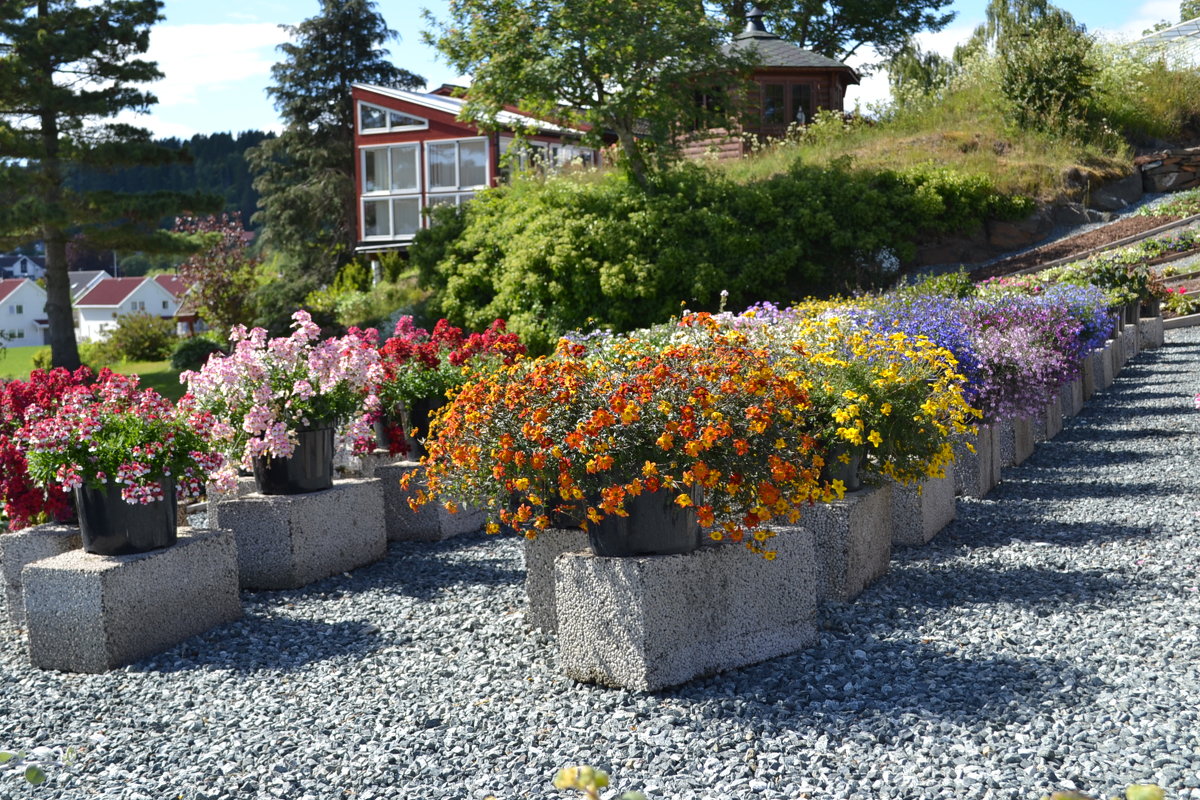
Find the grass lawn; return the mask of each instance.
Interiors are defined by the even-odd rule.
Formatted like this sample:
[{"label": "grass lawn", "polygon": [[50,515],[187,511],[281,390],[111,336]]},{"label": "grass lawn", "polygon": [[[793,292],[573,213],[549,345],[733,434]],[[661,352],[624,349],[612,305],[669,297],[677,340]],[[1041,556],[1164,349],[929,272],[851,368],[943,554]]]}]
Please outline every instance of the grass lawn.
[{"label": "grass lawn", "polygon": [[[176,400],[183,395],[184,387],[179,383],[178,372],[171,367],[169,360],[150,362],[134,362],[112,365],[113,371],[124,374],[135,374],[139,376],[143,387],[153,388],[165,397]],[[7,347],[0,354],[0,379],[11,378],[25,379],[33,369],[32,359],[35,352],[42,348],[34,347]]]}]

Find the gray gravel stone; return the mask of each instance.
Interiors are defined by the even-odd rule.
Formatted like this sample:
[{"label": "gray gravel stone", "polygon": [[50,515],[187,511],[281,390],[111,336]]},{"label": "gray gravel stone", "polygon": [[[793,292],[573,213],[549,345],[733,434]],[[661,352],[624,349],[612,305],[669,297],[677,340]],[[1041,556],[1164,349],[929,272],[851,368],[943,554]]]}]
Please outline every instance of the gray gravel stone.
[{"label": "gray gravel stone", "polygon": [[929,545],[895,551],[890,572],[851,603],[821,607],[819,641],[809,649],[652,695],[576,684],[556,672],[556,638],[526,628],[521,540],[472,534],[439,543],[393,543],[384,561],[298,590],[242,594],[246,616],[129,667],[102,675],[65,675],[32,669],[21,635],[0,630],[0,748],[80,750],[72,765],[49,768],[50,781],[34,791],[0,774],[0,797],[81,798],[433,798],[555,798],[552,775],[564,765],[590,763],[611,771],[614,788],[642,790],[657,800],[844,798],[994,798],[1028,800],[1067,787],[1109,798],[1135,782],[1158,782],[1173,800],[1200,800],[1200,491],[1200,418],[1191,397],[1200,386],[1200,329],[1168,330],[1164,347],[1140,354],[1074,418],[984,498],[959,498],[957,518]]}]

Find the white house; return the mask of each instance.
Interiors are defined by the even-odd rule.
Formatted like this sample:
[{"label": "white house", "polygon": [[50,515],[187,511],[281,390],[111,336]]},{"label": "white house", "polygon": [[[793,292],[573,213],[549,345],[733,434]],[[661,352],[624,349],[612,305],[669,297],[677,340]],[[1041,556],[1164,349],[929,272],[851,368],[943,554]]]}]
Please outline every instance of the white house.
[{"label": "white house", "polygon": [[77,301],[81,296],[92,288],[96,283],[109,277],[109,273],[102,270],[72,270],[68,272],[72,302]]},{"label": "white house", "polygon": [[7,346],[19,347],[24,346],[39,346],[45,344],[45,336],[48,325],[45,315],[46,291],[28,278],[0,280],[0,333]]},{"label": "white house", "polygon": [[36,256],[18,255],[0,255],[0,278],[27,278],[37,280],[45,276],[45,266],[44,259]]},{"label": "white house", "polygon": [[118,317],[138,313],[143,313],[168,319],[173,319],[179,304],[173,294],[159,282],[150,277],[108,278],[99,281],[89,290],[75,301],[76,330],[79,341],[95,341],[105,339],[108,332],[116,327]]}]

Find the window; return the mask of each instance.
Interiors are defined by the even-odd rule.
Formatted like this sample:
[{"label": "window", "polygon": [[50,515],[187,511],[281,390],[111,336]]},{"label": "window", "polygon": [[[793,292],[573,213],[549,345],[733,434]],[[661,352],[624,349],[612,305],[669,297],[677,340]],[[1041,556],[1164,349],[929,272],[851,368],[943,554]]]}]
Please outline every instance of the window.
[{"label": "window", "polygon": [[363,149],[363,189],[362,214],[364,238],[388,238],[413,235],[420,227],[420,185],[418,156],[419,144]]},{"label": "window", "polygon": [[8,314],[23,314],[23,304],[10,304],[8,307]]},{"label": "window", "polygon": [[798,83],[791,86],[792,103],[790,109],[790,119],[796,123],[805,124],[813,120],[814,112],[812,105],[812,84]]},{"label": "window", "polygon": [[764,124],[787,124],[788,120],[785,107],[785,93],[783,84],[764,84],[763,92],[762,120]]},{"label": "window", "polygon": [[365,103],[359,103],[359,131],[365,133],[376,133],[392,131],[422,130],[428,128],[428,120],[401,112]]},{"label": "window", "polygon": [[145,311],[146,306],[144,301],[131,301],[131,310],[136,311]]},{"label": "window", "polygon": [[776,125],[785,126],[795,122],[803,124],[811,122],[816,111],[814,100],[814,84],[805,82],[799,83],[765,83],[762,88],[762,124],[767,125]]},{"label": "window", "polygon": [[18,329],[14,334],[13,338],[18,339],[22,339],[25,337],[25,333],[23,329]]},{"label": "window", "polygon": [[449,191],[486,186],[488,181],[488,159],[486,139],[479,138],[426,143],[426,156],[428,165],[429,187],[431,191]]},{"label": "window", "polygon": [[168,301],[164,300],[162,302],[162,309],[166,311],[169,307],[169,305]]}]

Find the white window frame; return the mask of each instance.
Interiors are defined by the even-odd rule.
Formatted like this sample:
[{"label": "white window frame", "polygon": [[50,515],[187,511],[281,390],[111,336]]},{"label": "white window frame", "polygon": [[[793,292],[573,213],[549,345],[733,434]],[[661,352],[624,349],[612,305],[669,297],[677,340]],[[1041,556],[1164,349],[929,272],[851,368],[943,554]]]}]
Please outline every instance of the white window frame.
[{"label": "white window frame", "polygon": [[[425,226],[421,212],[423,208],[422,191],[424,162],[421,157],[421,142],[403,142],[366,146],[360,148],[360,160],[362,177],[365,185],[367,157],[369,152],[382,150],[387,152],[386,168],[389,184],[393,170],[392,165],[392,149],[411,149],[414,153],[414,165],[417,171],[415,186],[410,189],[364,190],[359,197],[360,233],[363,241],[386,241],[410,239],[415,235],[415,231],[408,233],[396,233],[394,200],[416,199],[418,207],[418,230]],[[368,235],[366,231],[366,203],[386,201],[388,233]]]},{"label": "white window frame", "polygon": [[[476,192],[486,188],[492,171],[492,149],[489,145],[488,136],[479,137],[464,137],[424,141],[423,146],[425,175],[427,176],[426,191],[427,197]],[[452,187],[434,187],[428,178],[431,174],[429,161],[430,151],[430,145],[453,143],[455,147],[455,177],[456,185]],[[461,163],[459,150],[461,142],[484,142],[484,183],[471,185],[461,185]]]},{"label": "white window frame", "polygon": [[[373,134],[425,130],[429,128],[428,119],[422,118],[408,112],[397,109],[390,109],[385,106],[360,100],[356,106],[355,123],[361,134]],[[384,111],[385,126],[378,128],[362,128],[362,114],[363,106]],[[422,120],[420,124],[410,125],[392,125],[390,116],[392,112],[405,115],[414,119]]]}]

